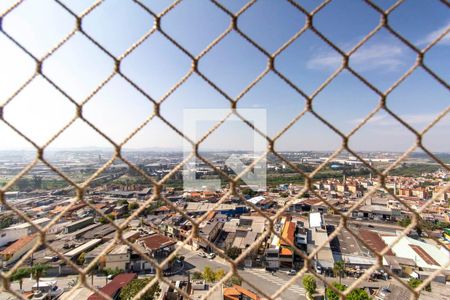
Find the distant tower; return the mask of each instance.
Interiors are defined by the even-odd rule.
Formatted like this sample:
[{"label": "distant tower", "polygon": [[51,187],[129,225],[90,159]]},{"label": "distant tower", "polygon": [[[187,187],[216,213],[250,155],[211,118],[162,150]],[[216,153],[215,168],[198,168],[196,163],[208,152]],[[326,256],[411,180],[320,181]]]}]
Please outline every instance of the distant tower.
[{"label": "distant tower", "polygon": [[98,162],[101,163],[102,162],[102,158],[100,153],[98,156]]}]

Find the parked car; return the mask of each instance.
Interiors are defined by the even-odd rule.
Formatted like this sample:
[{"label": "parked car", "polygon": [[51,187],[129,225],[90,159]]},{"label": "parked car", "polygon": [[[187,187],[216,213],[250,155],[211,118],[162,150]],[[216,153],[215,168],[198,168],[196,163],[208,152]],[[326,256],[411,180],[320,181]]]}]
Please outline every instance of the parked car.
[{"label": "parked car", "polygon": [[297,271],[294,269],[292,269],[288,271],[287,274],[291,276],[293,276],[297,274]]},{"label": "parked car", "polygon": [[216,256],[216,254],[214,253],[210,253],[206,256],[210,259],[214,259]]},{"label": "parked car", "polygon": [[321,265],[318,264],[318,263],[314,263],[316,264],[314,265],[316,273],[321,274],[322,274],[323,270],[321,266]]},{"label": "parked car", "polygon": [[200,251],[196,254],[199,256],[203,258],[206,258],[207,256],[205,252],[201,251]]}]

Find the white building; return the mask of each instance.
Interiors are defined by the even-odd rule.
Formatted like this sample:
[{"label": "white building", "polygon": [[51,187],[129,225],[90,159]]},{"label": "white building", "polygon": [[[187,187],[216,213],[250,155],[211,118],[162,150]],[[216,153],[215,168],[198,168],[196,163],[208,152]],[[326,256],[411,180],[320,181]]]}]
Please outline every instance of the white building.
[{"label": "white building", "polygon": [[[36,228],[30,224],[25,222],[26,223],[16,224],[11,226],[0,230],[0,247],[19,239],[37,232]],[[50,218],[42,218],[40,219],[33,220],[33,223],[42,227],[43,227],[50,222]]]},{"label": "white building", "polygon": [[[392,246],[392,250],[397,257],[408,258],[413,259],[418,267],[426,271],[429,270],[435,270],[447,265],[450,259],[450,252],[442,247],[427,243],[414,239],[407,237],[402,237],[396,244]],[[390,246],[395,240],[398,236],[381,236],[385,243]],[[450,271],[450,266],[445,269]]]},{"label": "white building", "polygon": [[121,270],[128,270],[130,262],[130,255],[129,246],[127,245],[116,245],[106,256],[105,267],[108,268],[113,269],[117,268]]}]

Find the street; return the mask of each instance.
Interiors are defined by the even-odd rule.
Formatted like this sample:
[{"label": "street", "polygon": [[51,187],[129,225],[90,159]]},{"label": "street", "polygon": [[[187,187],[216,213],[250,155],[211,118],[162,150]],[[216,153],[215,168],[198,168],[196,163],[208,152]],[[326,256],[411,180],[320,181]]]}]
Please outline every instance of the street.
[{"label": "street", "polygon": [[[256,287],[269,296],[273,294],[276,290],[286,283],[291,277],[282,271],[278,272],[274,275],[261,268],[252,268],[250,269],[238,270],[243,279]],[[227,263],[222,258],[218,257],[214,259],[203,258],[198,256],[196,252],[185,249],[180,251],[180,255],[185,256],[186,271],[192,272],[197,271],[201,272],[207,266],[211,267],[213,270],[222,269],[227,273],[230,269]],[[291,299],[306,299],[305,295],[305,291],[299,280],[297,283],[292,285],[281,294],[282,299],[290,300]],[[176,280],[186,280],[187,276],[185,275],[176,275],[169,278]],[[243,281],[242,286],[251,290],[255,290]]]}]

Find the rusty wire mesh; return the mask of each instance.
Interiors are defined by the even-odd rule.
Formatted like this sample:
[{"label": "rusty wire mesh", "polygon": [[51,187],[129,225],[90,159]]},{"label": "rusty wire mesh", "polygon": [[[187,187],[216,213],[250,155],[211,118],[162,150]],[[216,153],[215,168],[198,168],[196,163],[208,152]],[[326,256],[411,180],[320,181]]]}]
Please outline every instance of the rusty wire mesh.
[{"label": "rusty wire mesh", "polygon": [[[421,221],[420,215],[433,201],[429,201],[419,209],[414,209],[386,187],[385,182],[388,172],[397,166],[414,150],[421,149],[445,170],[450,171],[449,167],[422,144],[423,136],[450,112],[450,106],[445,109],[422,131],[418,131],[389,108],[388,103],[389,95],[408,77],[420,67],[448,91],[450,85],[423,62],[428,51],[449,33],[449,27],[424,48],[420,49],[404,37],[389,24],[389,15],[404,2],[398,1],[385,11],[370,0],[362,1],[378,13],[380,18],[378,25],[366,35],[348,52],[342,50],[314,26],[314,16],[332,1],[327,0],[310,12],[293,0],[288,0],[293,9],[300,11],[305,16],[306,24],[275,52],[270,53],[240,29],[238,22],[240,16],[257,1],[250,1],[234,14],[217,0],[211,0],[215,7],[229,16],[229,27],[196,56],[192,54],[161,27],[161,20],[182,1],[175,1],[158,15],[138,0],[133,1],[154,20],[154,26],[117,58],[83,29],[83,19],[105,2],[100,0],[78,15],[59,0],[54,1],[70,14],[76,22],[72,30],[42,57],[36,57],[1,26],[11,12],[21,5],[22,0],[14,3],[0,15],[0,32],[35,61],[36,70],[9,98],[0,101],[0,120],[36,148],[36,158],[0,190],[0,202],[37,229],[40,241],[8,271],[0,273],[3,289],[21,299],[26,299],[11,288],[11,275],[41,246],[46,246],[79,273],[79,281],[72,291],[82,286],[96,292],[106,299],[111,299],[89,283],[86,277],[102,256],[112,249],[114,242],[108,247],[85,268],[81,268],[46,242],[46,231],[77,203],[83,202],[108,220],[104,213],[83,198],[89,183],[117,160],[122,161],[145,178],[153,187],[152,196],[123,223],[118,225],[110,221],[117,233],[114,241],[128,245],[156,268],[156,276],[134,299],[139,299],[155,282],[164,282],[185,296],[190,297],[163,276],[163,266],[176,256],[180,246],[160,265],[123,237],[122,233],[132,219],[136,217],[153,201],[161,199],[172,209],[191,222],[193,230],[183,242],[183,246],[195,238],[202,240],[226,260],[231,270],[209,291],[205,298],[233,275],[237,276],[267,299],[276,299],[292,284],[307,272],[311,273],[343,298],[376,270],[383,269],[412,293],[412,298],[417,299],[421,290],[426,286],[440,273],[449,266],[450,262],[434,272],[415,290],[382,264],[382,256],[388,252],[393,244],[380,251],[376,251],[348,227],[347,220],[351,213],[377,190],[373,190],[357,201],[349,211],[342,213],[312,189],[312,179],[325,165],[343,151],[348,151],[380,178],[380,185],[412,214],[412,222],[395,241],[394,245]],[[230,182],[230,189],[214,206],[220,205],[232,194],[245,201],[236,188],[239,179],[270,152],[304,177],[305,181],[301,194],[309,191],[319,198],[342,219],[340,224],[324,243],[307,256],[273,229],[274,223],[287,209],[293,200],[289,200],[274,216],[268,216],[252,203],[246,203],[267,219],[268,225],[264,233],[236,259],[232,260],[213,244],[198,235],[199,226],[207,215],[195,220],[165,198],[161,192],[166,182],[192,158],[196,157],[208,165]],[[43,146],[39,146],[4,118],[3,109],[37,77],[42,77],[76,106],[76,115],[48,141]],[[76,34],[80,33],[115,62],[114,70],[100,82],[82,102],[78,103],[42,71],[45,61]],[[195,73],[230,102],[230,113],[213,127],[198,141],[191,140],[159,113],[165,100]],[[154,107],[153,113],[120,143],[114,141],[83,116],[83,107],[115,76],[121,77],[143,95]],[[191,60],[191,69],[159,99],[154,99],[121,71],[121,62],[152,35],[158,32]],[[79,118],[108,141],[116,149],[111,159],[80,185],[75,182],[44,158],[45,148]],[[267,136],[237,112],[239,100],[269,73],[274,73],[306,100],[305,109],[273,138]],[[73,187],[76,193],[70,204],[44,227],[37,225],[24,213],[6,201],[5,194],[21,177],[25,175],[40,161]],[[199,70],[198,66],[202,59],[231,32],[235,32],[265,56],[267,60],[267,67],[234,98],[230,96]],[[155,118],[159,118],[176,133],[191,144],[193,150],[188,157],[158,182],[122,156],[122,147],[145,126]],[[255,132],[264,137],[268,143],[267,151],[236,177],[231,178],[199,153],[199,145],[221,125],[230,114],[235,114]],[[345,69],[380,97],[376,108],[370,113],[348,134],[343,133],[314,110],[314,98]],[[278,70],[275,63],[277,57],[306,31],[310,31],[341,55],[341,66],[309,95]],[[381,91],[349,65],[350,57],[381,29],[385,29],[416,54],[416,61],[402,76],[385,91]],[[270,296],[240,276],[237,265],[270,234],[276,235],[305,260],[305,267]],[[275,150],[276,141],[308,111],[342,138],[342,145],[332,155],[311,173],[305,173]],[[383,172],[377,170],[349,147],[349,139],[377,113],[383,110],[395,119],[416,137],[416,142]],[[377,262],[343,292],[339,291],[312,268],[312,260],[321,248],[339,234],[342,230],[346,230],[376,255]],[[433,200],[450,189],[450,182],[440,192],[434,195]],[[450,5],[446,0],[440,0],[447,9]],[[438,244],[443,245],[440,240],[433,238]]]}]

